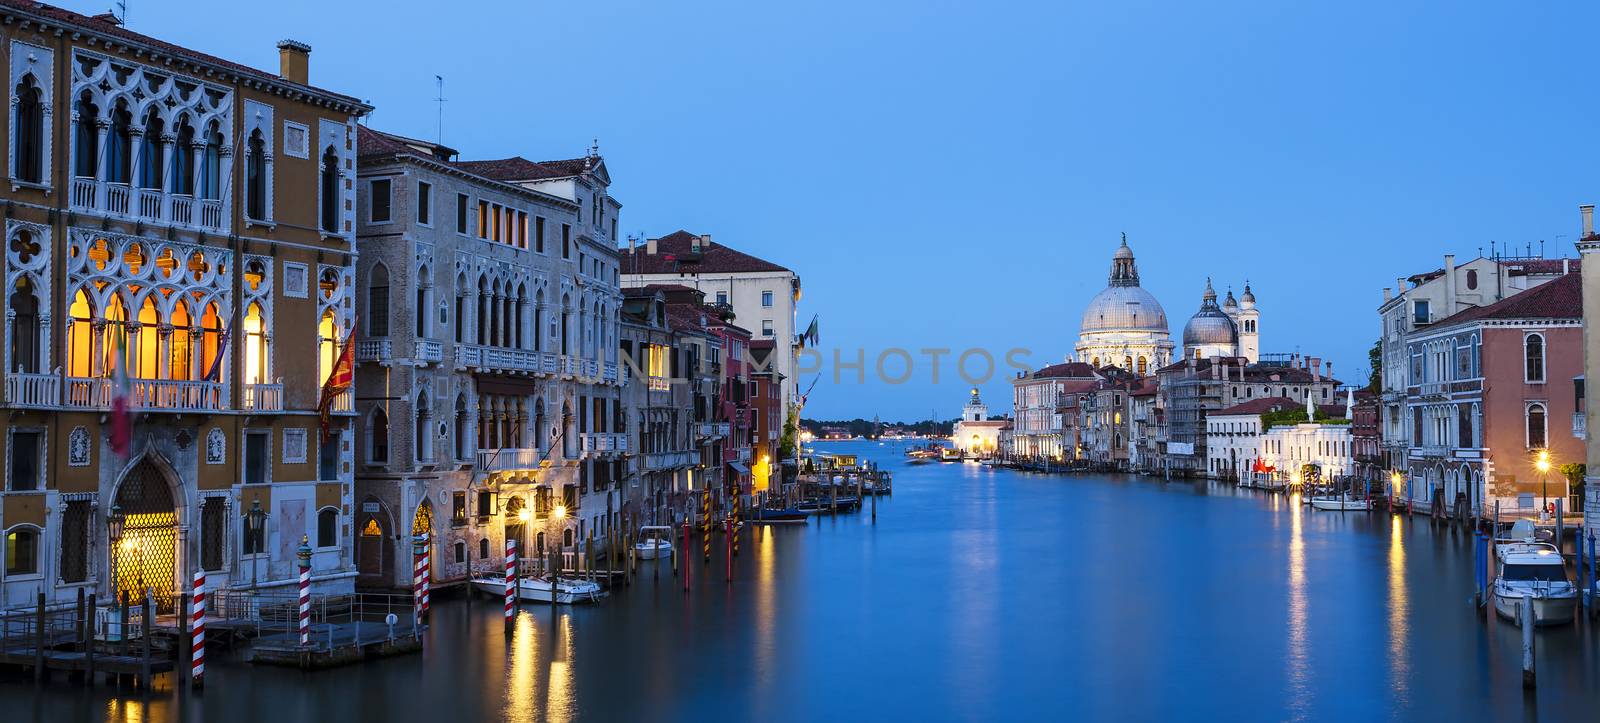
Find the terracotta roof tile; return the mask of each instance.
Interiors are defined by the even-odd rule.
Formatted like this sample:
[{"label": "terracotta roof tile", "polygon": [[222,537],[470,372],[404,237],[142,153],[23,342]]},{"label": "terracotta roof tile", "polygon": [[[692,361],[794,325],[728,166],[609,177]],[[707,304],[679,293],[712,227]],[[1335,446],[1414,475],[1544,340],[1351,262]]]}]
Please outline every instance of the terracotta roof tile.
[{"label": "terracotta roof tile", "polygon": [[653,255],[648,253],[648,246],[640,246],[634,249],[621,248],[621,267],[626,274],[773,272],[789,272],[787,268],[714,242],[701,248],[700,254],[693,254],[692,244],[697,235],[680,230],[654,240],[658,251]]},{"label": "terracotta roof tile", "polygon": [[591,168],[592,159],[583,158],[536,162],[518,156],[509,158],[494,160],[460,161],[455,164],[466,171],[495,180],[506,181],[518,181],[539,180],[570,177],[580,175]]},{"label": "terracotta roof tile", "polygon": [[1464,310],[1435,323],[1433,328],[1487,319],[1582,319],[1582,298],[1581,273],[1570,273],[1563,276],[1489,305]]}]

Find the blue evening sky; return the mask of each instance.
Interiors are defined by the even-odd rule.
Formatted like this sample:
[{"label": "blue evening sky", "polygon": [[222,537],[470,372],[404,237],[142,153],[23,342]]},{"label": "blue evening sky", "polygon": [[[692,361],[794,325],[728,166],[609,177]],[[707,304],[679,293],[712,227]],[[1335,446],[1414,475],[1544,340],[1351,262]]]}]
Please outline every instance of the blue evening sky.
[{"label": "blue evening sky", "polygon": [[[1597,201],[1594,67],[1597,12],[1594,3],[1001,2],[886,1],[720,2],[281,2],[273,5],[133,0],[130,28],[261,68],[276,69],[275,41],[288,36],[312,44],[312,82],[374,102],[373,127],[430,138],[436,133],[435,73],[446,77],[444,140],[468,157],[575,157],[597,136],[614,178],[625,232],[658,235],[685,228],[791,267],[803,276],[802,322],[821,314],[823,351],[864,349],[869,365],[884,348],[1029,348],[1036,364],[1058,360],[1073,347],[1083,304],[1101,287],[1120,232],[1127,231],[1146,285],[1164,303],[1177,337],[1211,274],[1220,294],[1250,279],[1263,309],[1263,349],[1331,357],[1341,379],[1364,378],[1382,288],[1399,276],[1436,268],[1445,252],[1469,259],[1492,240],[1572,255],[1580,203]],[[897,385],[823,377],[805,413],[809,418],[957,416],[966,385],[944,368],[936,386],[921,355],[913,382]],[[1009,385],[1001,375],[982,387],[993,410],[1009,411]],[[100,12],[108,2],[65,0],[75,11]]]}]

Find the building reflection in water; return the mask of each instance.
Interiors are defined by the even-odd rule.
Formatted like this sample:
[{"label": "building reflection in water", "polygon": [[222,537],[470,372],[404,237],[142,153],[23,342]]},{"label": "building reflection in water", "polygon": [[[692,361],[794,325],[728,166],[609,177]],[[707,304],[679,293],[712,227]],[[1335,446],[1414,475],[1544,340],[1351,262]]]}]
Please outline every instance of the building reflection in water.
[{"label": "building reflection in water", "polygon": [[1289,597],[1288,640],[1289,684],[1295,694],[1295,705],[1303,710],[1307,708],[1312,691],[1308,678],[1309,653],[1307,644],[1308,618],[1306,587],[1306,562],[1304,532],[1304,508],[1299,494],[1288,495],[1287,503],[1290,509],[1291,531],[1288,554],[1288,593]]},{"label": "building reflection in water", "polygon": [[553,722],[569,721],[576,717],[575,664],[575,647],[573,640],[572,615],[562,614],[556,624],[552,642],[549,670],[548,697],[546,709],[546,719]]},{"label": "building reflection in water", "polygon": [[773,676],[776,641],[776,550],[774,531],[764,525],[755,525],[756,543],[756,557],[755,624],[756,636],[754,655],[758,686],[764,692],[768,691],[775,681]]},{"label": "building reflection in water", "polygon": [[1389,607],[1387,612],[1391,674],[1397,703],[1406,700],[1407,681],[1410,674],[1408,648],[1409,630],[1408,626],[1409,604],[1406,574],[1406,554],[1402,532],[1402,519],[1397,515],[1391,515],[1390,543],[1388,553],[1388,585]]},{"label": "building reflection in water", "polygon": [[506,719],[510,721],[533,721],[542,718],[541,712],[537,707],[534,689],[535,669],[540,657],[536,647],[538,634],[530,613],[519,613],[515,618],[512,642],[506,654],[509,658],[508,677],[506,688]]}]

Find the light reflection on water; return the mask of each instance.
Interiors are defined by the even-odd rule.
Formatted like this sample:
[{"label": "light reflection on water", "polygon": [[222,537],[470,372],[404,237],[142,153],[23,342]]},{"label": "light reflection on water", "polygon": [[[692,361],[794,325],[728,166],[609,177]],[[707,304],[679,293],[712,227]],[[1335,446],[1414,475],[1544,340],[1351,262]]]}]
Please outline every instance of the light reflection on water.
[{"label": "light reflection on water", "polygon": [[1285,498],[1290,512],[1291,524],[1287,566],[1289,603],[1288,612],[1288,645],[1289,685],[1297,716],[1302,718],[1312,708],[1314,689],[1309,683],[1308,618],[1306,587],[1306,561],[1303,514],[1305,509],[1298,492]]},{"label": "light reflection on water", "polygon": [[1410,675],[1408,622],[1410,617],[1405,546],[1402,531],[1402,517],[1393,514],[1390,518],[1387,563],[1387,588],[1389,608],[1386,618],[1388,622],[1388,643],[1390,670],[1393,689],[1397,702],[1404,703],[1409,701],[1407,685]]}]

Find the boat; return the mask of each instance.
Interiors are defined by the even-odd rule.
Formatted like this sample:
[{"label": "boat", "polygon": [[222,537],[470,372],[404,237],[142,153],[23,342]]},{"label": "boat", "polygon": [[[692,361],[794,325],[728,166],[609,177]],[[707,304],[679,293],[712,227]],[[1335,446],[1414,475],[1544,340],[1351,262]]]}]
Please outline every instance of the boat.
[{"label": "boat", "polygon": [[1555,545],[1536,543],[1510,543],[1504,546],[1497,576],[1493,588],[1495,610],[1500,616],[1520,624],[1525,601],[1531,599],[1534,626],[1557,625],[1571,623],[1579,599],[1577,589],[1567,578],[1563,559]]},{"label": "boat", "polygon": [[1507,550],[1516,545],[1539,543],[1547,544],[1553,542],[1553,534],[1546,530],[1540,530],[1533,519],[1520,519],[1515,521],[1509,529],[1499,532],[1494,539],[1496,555],[1503,558]]},{"label": "boat", "polygon": [[945,447],[940,449],[940,461],[947,462],[955,461],[956,462],[962,461],[962,454],[960,450],[952,447]]},{"label": "boat", "polygon": [[748,521],[754,523],[779,524],[805,524],[808,520],[808,514],[798,508],[757,508]]},{"label": "boat", "polygon": [[1370,508],[1370,501],[1365,499],[1351,499],[1346,496],[1316,496],[1309,499],[1312,507],[1319,510],[1336,511],[1362,511]]},{"label": "boat", "polygon": [[673,528],[665,526],[642,526],[640,530],[640,540],[634,544],[636,558],[644,560],[656,559],[670,556],[673,550],[671,540],[674,532]]},{"label": "boat", "polygon": [[[597,583],[580,579],[560,579],[556,586],[556,604],[578,604],[596,602],[606,594]],[[548,579],[540,577],[520,577],[517,582],[517,595],[522,600],[547,603],[551,602],[551,584]],[[473,578],[471,582],[474,588],[487,592],[498,598],[503,598],[506,590],[505,577],[492,574],[482,574]]]},{"label": "boat", "polygon": [[800,502],[794,509],[799,512],[810,515],[823,513],[829,510],[827,502],[813,499],[809,499]]}]

